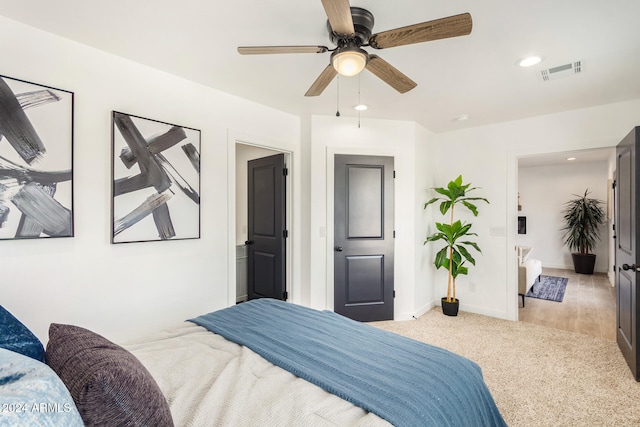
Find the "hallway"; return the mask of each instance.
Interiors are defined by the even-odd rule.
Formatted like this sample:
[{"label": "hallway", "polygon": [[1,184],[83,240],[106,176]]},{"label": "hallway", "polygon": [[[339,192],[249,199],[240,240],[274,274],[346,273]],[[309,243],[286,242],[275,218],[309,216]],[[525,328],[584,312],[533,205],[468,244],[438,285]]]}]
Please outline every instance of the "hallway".
[{"label": "hallway", "polygon": [[519,320],[540,325],[589,335],[610,340],[616,340],[616,316],[615,289],[605,274],[598,274],[590,275],[578,274],[571,270],[566,270],[543,268],[543,275],[565,277],[569,278],[564,298],[561,303],[533,298],[526,298],[525,307],[519,306]]}]

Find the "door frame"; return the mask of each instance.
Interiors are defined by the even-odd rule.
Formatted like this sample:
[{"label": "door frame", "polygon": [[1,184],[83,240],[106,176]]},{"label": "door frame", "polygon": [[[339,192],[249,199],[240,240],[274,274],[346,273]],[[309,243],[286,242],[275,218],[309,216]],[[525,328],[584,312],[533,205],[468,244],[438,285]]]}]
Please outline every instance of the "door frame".
[{"label": "door frame", "polygon": [[288,172],[286,179],[286,228],[289,232],[289,236],[286,240],[286,278],[288,297],[288,301],[299,302],[300,296],[300,277],[301,249],[300,210],[296,202],[300,200],[299,186],[294,186],[294,182],[300,182],[300,169],[296,164],[299,149],[293,145],[237,131],[229,130],[227,136],[227,260],[227,306],[236,305],[236,225],[236,145],[246,145],[261,148],[285,155],[285,162]]},{"label": "door frame", "polygon": [[[377,148],[347,147],[340,147],[328,146],[326,152],[326,240],[325,238],[326,245],[325,249],[326,259],[325,296],[325,302],[327,310],[334,310],[334,251],[333,238],[335,229],[334,224],[334,204],[335,166],[334,161],[335,155],[348,155],[381,156],[392,157],[394,160],[394,168],[397,163],[398,151],[393,149]],[[398,213],[398,197],[394,197],[394,213]],[[394,283],[398,283],[398,268],[394,268]],[[397,318],[398,307],[394,298],[394,317]],[[397,240],[394,238],[394,252],[397,252]],[[394,194],[396,190],[394,180]]]},{"label": "door frame", "polygon": [[[516,207],[518,203],[518,181],[519,159],[528,157],[548,155],[569,152],[573,153],[582,151],[585,152],[607,148],[611,148],[615,149],[615,145],[609,146],[579,147],[574,149],[566,148],[555,150],[544,149],[540,151],[519,149],[518,151],[508,151],[507,156],[507,207],[506,223],[507,227],[506,232],[506,268],[508,281],[511,285],[507,287],[506,320],[519,321],[519,315],[517,253],[515,249],[516,245],[518,213]],[[612,232],[608,226],[607,221],[607,235],[601,237],[609,242],[609,256],[614,245],[612,237]]]}]

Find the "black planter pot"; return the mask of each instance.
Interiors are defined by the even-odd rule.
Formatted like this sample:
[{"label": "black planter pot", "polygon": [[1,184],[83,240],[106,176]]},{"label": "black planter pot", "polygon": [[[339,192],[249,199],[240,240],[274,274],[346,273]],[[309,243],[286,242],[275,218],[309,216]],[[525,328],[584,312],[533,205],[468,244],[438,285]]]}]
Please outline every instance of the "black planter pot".
[{"label": "black planter pot", "polygon": [[588,254],[572,253],[572,258],[575,272],[582,274],[593,274],[596,258],[596,254]]},{"label": "black planter pot", "polygon": [[459,300],[457,299],[451,302],[447,302],[445,297],[444,296],[441,300],[441,304],[443,313],[444,314],[448,316],[457,316],[459,307]]}]

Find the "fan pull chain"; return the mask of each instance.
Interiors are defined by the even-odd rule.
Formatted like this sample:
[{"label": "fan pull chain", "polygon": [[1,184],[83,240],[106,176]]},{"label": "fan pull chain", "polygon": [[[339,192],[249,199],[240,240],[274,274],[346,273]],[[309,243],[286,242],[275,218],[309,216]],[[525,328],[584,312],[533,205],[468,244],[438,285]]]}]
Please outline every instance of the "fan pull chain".
[{"label": "fan pull chain", "polygon": [[336,117],[340,117],[339,104],[340,83],[340,77],[338,74],[337,79],[337,106],[336,104],[337,109],[336,113]]},{"label": "fan pull chain", "polygon": [[[358,106],[362,105],[361,104],[361,75],[362,73],[361,72],[358,76]],[[358,107],[358,127],[360,130],[361,124],[361,111]]]}]

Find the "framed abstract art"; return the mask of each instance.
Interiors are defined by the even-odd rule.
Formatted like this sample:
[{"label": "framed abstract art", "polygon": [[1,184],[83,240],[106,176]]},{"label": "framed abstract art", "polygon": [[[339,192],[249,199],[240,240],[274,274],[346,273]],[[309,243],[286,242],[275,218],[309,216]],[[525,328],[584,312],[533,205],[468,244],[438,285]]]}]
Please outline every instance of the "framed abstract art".
[{"label": "framed abstract art", "polygon": [[200,131],[195,129],[112,111],[112,212],[111,243],[139,242],[178,239],[192,239],[200,237]]},{"label": "framed abstract art", "polygon": [[0,239],[19,239],[65,237],[72,237],[74,233],[73,210],[73,124],[74,93],[67,91],[0,75]]}]

